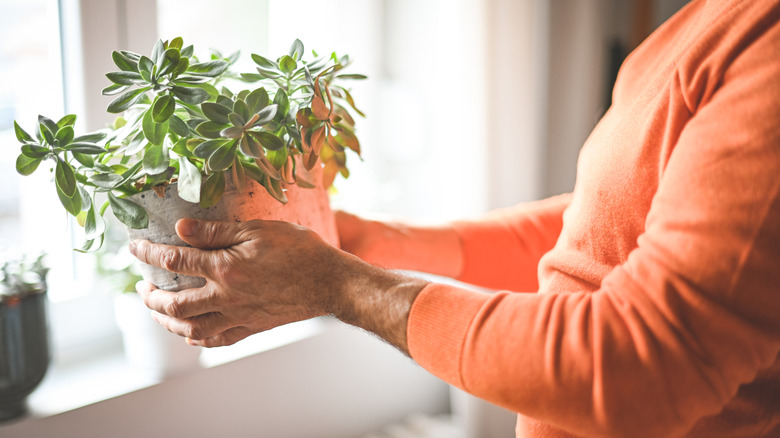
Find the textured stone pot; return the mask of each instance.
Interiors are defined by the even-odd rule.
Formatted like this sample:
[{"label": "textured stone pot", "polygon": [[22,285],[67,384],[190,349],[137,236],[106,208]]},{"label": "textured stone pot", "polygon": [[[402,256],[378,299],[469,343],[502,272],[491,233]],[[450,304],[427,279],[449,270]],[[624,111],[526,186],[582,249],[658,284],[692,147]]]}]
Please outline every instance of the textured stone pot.
[{"label": "textured stone pot", "polygon": [[[228,176],[224,194],[217,204],[207,208],[182,200],[178,195],[176,184],[166,187],[164,198],[152,191],[142,192],[128,198],[146,209],[149,215],[149,226],[143,230],[127,229],[130,239],[146,239],[154,242],[182,246],[187,245],[176,235],[175,226],[178,219],[185,218],[241,222],[254,219],[277,220],[292,222],[312,229],[331,244],[338,246],[338,237],[333,214],[330,208],[327,190],[321,187],[309,189],[292,186],[287,187],[286,193],[289,203],[282,204],[268,194],[264,187],[252,180],[248,180],[247,186],[241,193],[236,189]],[[205,279],[170,273],[162,269],[143,264],[140,271],[145,280],[164,290],[176,291],[188,288],[199,287],[205,284]],[[317,168],[313,175],[316,181],[321,181],[321,169]]]},{"label": "textured stone pot", "polygon": [[26,399],[43,379],[50,362],[48,327],[46,313],[46,292],[31,294],[19,297],[13,296],[0,300],[0,422],[23,416],[26,411]]}]

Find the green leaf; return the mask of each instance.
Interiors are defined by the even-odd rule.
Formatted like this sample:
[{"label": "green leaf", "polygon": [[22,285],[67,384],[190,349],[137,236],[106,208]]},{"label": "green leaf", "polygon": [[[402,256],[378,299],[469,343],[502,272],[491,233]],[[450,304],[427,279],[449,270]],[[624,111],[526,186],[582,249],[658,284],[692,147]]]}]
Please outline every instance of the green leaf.
[{"label": "green leaf", "polygon": [[273,120],[277,112],[277,108],[278,108],[276,104],[272,104],[267,106],[258,113],[259,118],[257,120],[254,124],[254,126],[261,126]]},{"label": "green leaf", "polygon": [[21,153],[17,158],[16,163],[16,170],[20,175],[27,176],[33,173],[37,168],[43,159],[41,158],[32,158],[27,156]]},{"label": "green leaf", "polygon": [[275,118],[281,121],[288,113],[290,108],[288,94],[281,88],[277,90],[273,103],[277,105],[277,110]]},{"label": "green leaf", "polygon": [[44,125],[50,132],[53,136],[60,128],[54,121],[44,116],[40,115],[38,117],[38,121],[39,125]]},{"label": "green leaf", "polygon": [[218,89],[209,83],[201,83],[199,84],[193,84],[192,86],[196,88],[199,88],[207,92],[209,96],[209,99],[216,99],[220,94]]},{"label": "green leaf", "polygon": [[270,195],[283,204],[286,204],[288,201],[279,180],[272,179],[267,177],[264,184],[263,184]]},{"label": "green leaf", "polygon": [[46,157],[51,151],[49,148],[41,146],[29,144],[26,144],[21,147],[21,151],[24,156],[31,158],[37,159]]},{"label": "green leaf", "polygon": [[340,79],[363,80],[369,78],[365,75],[361,74],[342,74],[337,76],[335,76],[339,79]]},{"label": "green leaf", "polygon": [[232,112],[228,114],[229,123],[236,127],[242,127],[246,124],[245,120],[242,116],[237,113],[233,112]]},{"label": "green leaf", "polygon": [[261,131],[258,132],[254,131],[249,131],[249,134],[253,136],[265,149],[272,151],[278,150],[284,148],[284,141],[277,136],[269,132]]},{"label": "green leaf", "polygon": [[138,61],[132,59],[123,52],[113,51],[112,54],[112,58],[116,66],[123,71],[132,72],[138,72]]},{"label": "green leaf", "polygon": [[97,155],[107,152],[107,150],[100,146],[93,143],[83,142],[73,142],[66,146],[62,149],[72,152],[80,153],[82,154]]},{"label": "green leaf", "polygon": [[188,138],[182,138],[176,142],[172,148],[172,151],[181,157],[182,156],[186,157],[195,158],[195,157],[187,146]]},{"label": "green leaf", "polygon": [[72,197],[76,189],[76,181],[73,168],[65,161],[58,157],[56,161],[55,176],[55,182],[58,188],[60,188],[67,197]]},{"label": "green leaf", "polygon": [[113,193],[109,192],[108,195],[110,205],[115,216],[124,224],[130,228],[137,229],[147,228],[148,224],[148,214],[143,208],[131,201],[123,198],[116,197]]},{"label": "green leaf", "polygon": [[114,189],[120,185],[123,178],[119,175],[115,173],[97,173],[89,177],[89,182],[93,183],[96,186],[105,189]]},{"label": "green leaf", "polygon": [[167,121],[160,123],[155,122],[153,118],[153,108],[150,108],[145,114],[143,118],[142,127],[144,135],[151,144],[158,145],[162,144],[166,134],[167,134],[169,125]]},{"label": "green leaf", "polygon": [[219,138],[219,139],[208,140],[199,144],[198,146],[194,148],[193,153],[196,157],[203,159],[207,159],[216,151],[229,141],[224,139]]},{"label": "green leaf", "polygon": [[152,118],[157,123],[162,123],[167,121],[173,114],[175,110],[175,103],[174,99],[171,95],[165,94],[167,95],[158,96],[154,101],[151,108]]},{"label": "green leaf", "polygon": [[200,202],[201,192],[201,174],[198,168],[193,164],[185,156],[179,156],[179,166],[178,193],[181,198],[187,201],[195,203]]},{"label": "green leaf", "polygon": [[229,66],[229,62],[222,60],[213,60],[206,62],[193,64],[189,66],[187,72],[191,74],[213,77],[217,76],[223,73]]},{"label": "green leaf", "polygon": [[89,168],[93,168],[95,165],[94,159],[90,156],[85,154],[83,154],[76,152],[72,152],[73,156],[74,160],[75,159],[84,166],[88,167]]},{"label": "green leaf", "polygon": [[70,114],[63,116],[57,123],[57,127],[62,128],[66,126],[70,126],[72,127],[75,123],[78,117],[74,114]]},{"label": "green leaf", "polygon": [[219,135],[222,137],[236,139],[240,139],[243,135],[243,128],[234,126],[232,126],[222,130]]},{"label": "green leaf", "polygon": [[174,37],[176,38],[172,39],[168,45],[169,48],[175,48],[181,50],[183,46],[183,39],[180,37]]},{"label": "green leaf", "polygon": [[143,78],[140,73],[128,71],[124,71],[120,72],[114,72],[106,73],[106,77],[115,84],[120,85],[133,85],[137,82],[143,81]]},{"label": "green leaf", "polygon": [[54,137],[53,133],[47,126],[43,124],[39,124],[39,132],[43,138],[43,140],[47,143],[45,144],[53,145],[54,141]]},{"label": "green leaf", "polygon": [[186,72],[189,67],[189,58],[185,57],[183,53],[181,53],[181,57],[177,65],[171,72],[171,77],[176,77],[181,75]]},{"label": "green leaf", "polygon": [[280,70],[288,76],[290,76],[293,71],[297,68],[297,64],[295,60],[291,57],[287,55],[283,55],[279,62],[279,66]]},{"label": "green leaf", "polygon": [[131,86],[127,85],[123,85],[113,84],[111,85],[106,87],[101,91],[102,95],[115,95],[125,91],[126,90]]},{"label": "green leaf", "polygon": [[261,87],[254,90],[246,97],[246,103],[248,107],[251,114],[255,114],[259,111],[267,106],[270,102],[268,94],[265,88]]},{"label": "green leaf", "polygon": [[163,144],[149,144],[145,151],[143,159],[143,166],[146,172],[150,175],[160,174],[168,169],[169,165],[169,159],[166,146],[165,148]]},{"label": "green leaf", "polygon": [[204,76],[183,76],[175,79],[175,83],[188,84],[201,84],[212,80],[211,78]]},{"label": "green leaf", "polygon": [[240,73],[241,78],[246,82],[256,82],[263,79],[265,77],[263,76],[258,74],[252,73]]},{"label": "green leaf", "polygon": [[90,133],[78,136],[73,139],[73,142],[80,142],[95,143],[101,141],[106,138],[106,133],[100,132],[93,132],[95,133]]},{"label": "green leaf", "polygon": [[135,136],[130,142],[127,147],[124,154],[127,156],[133,155],[141,151],[145,146],[146,140],[143,131],[139,131]]},{"label": "green leaf", "polygon": [[251,119],[252,115],[250,112],[249,108],[246,103],[242,100],[238,100],[234,103],[233,110],[234,112],[241,116],[241,118],[243,121],[242,125]]},{"label": "green leaf", "polygon": [[158,74],[162,75],[166,74],[175,69],[178,65],[180,61],[180,53],[178,49],[173,48],[169,48],[163,52],[162,59],[162,64]]},{"label": "green leaf", "polygon": [[287,148],[281,148],[277,150],[272,150],[268,152],[267,157],[273,166],[277,169],[281,169],[285,164],[287,162],[288,154]]},{"label": "green leaf", "polygon": [[301,60],[304,53],[304,46],[300,39],[296,38],[289,50],[289,56],[298,61]]},{"label": "green leaf", "polygon": [[280,67],[276,63],[258,54],[252,54],[251,57],[256,64],[261,67],[272,70],[276,70]]},{"label": "green leaf", "polygon": [[145,92],[151,89],[151,87],[143,87],[145,88],[133,89],[125,92],[121,94],[114,100],[110,103],[107,109],[108,113],[120,113],[128,109],[141,99],[144,95]]},{"label": "green leaf", "polygon": [[240,149],[242,153],[248,157],[257,158],[261,158],[264,154],[261,145],[250,135],[244,135],[240,141]]},{"label": "green leaf", "polygon": [[155,44],[151,56],[151,60],[159,66],[162,62],[163,56],[165,49],[162,40],[158,40]]},{"label": "green leaf", "polygon": [[200,203],[201,207],[205,208],[213,206],[218,202],[225,190],[225,180],[223,172],[217,172],[208,176],[202,187]]},{"label": "green leaf", "polygon": [[154,66],[154,62],[149,58],[145,56],[141,56],[138,62],[139,72],[143,77],[146,81],[151,82],[151,73]]},{"label": "green leaf", "polygon": [[216,103],[209,102],[205,102],[201,104],[201,109],[204,115],[210,120],[218,124],[225,125],[229,123],[228,114],[232,112],[232,110],[220,104]]},{"label": "green leaf", "polygon": [[14,128],[17,140],[20,142],[33,142],[35,141],[26,131],[25,132],[15,120],[14,123]]},{"label": "green leaf", "polygon": [[86,218],[84,226],[85,230],[85,239],[92,240],[101,235],[105,232],[106,226],[102,216],[95,211],[95,206],[91,205],[87,211]]},{"label": "green leaf", "polygon": [[72,196],[66,195],[59,185],[56,185],[57,194],[64,208],[73,216],[77,216],[81,210],[82,205],[82,201],[81,196],[79,191],[75,190]]},{"label": "green leaf", "polygon": [[78,186],[78,191],[80,196],[81,202],[81,211],[85,211],[91,208],[92,208],[92,201],[90,196],[86,189],[80,186]]},{"label": "green leaf", "polygon": [[181,49],[181,54],[182,58],[188,58],[192,56],[194,52],[194,48],[192,44],[188,46]]},{"label": "green leaf", "polygon": [[223,171],[229,169],[236,155],[237,145],[237,141],[233,140],[221,147],[220,147],[214,151],[207,160],[208,167],[213,171]]},{"label": "green leaf", "polygon": [[220,124],[211,121],[207,121],[199,124],[195,129],[197,133],[206,138],[213,139],[220,138],[220,131],[228,126]]},{"label": "green leaf", "polygon": [[170,130],[177,135],[181,137],[185,137],[189,135],[189,128],[185,122],[182,119],[175,115],[172,115],[169,120]]},{"label": "green leaf", "polygon": [[73,140],[74,136],[74,130],[72,126],[67,125],[62,127],[56,132],[55,139],[60,147],[69,144]]},{"label": "green leaf", "polygon": [[172,90],[175,96],[184,102],[193,105],[197,105],[202,103],[209,99],[210,96],[208,92],[201,88],[193,87],[187,87],[173,85]]}]

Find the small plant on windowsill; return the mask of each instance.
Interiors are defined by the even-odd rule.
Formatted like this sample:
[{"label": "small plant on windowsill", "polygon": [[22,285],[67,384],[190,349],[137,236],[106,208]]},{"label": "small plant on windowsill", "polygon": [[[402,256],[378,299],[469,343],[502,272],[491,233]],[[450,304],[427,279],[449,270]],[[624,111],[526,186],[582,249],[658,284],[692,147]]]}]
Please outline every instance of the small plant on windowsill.
[{"label": "small plant on windowsill", "polygon": [[26,410],[26,398],[42,380],[48,368],[50,357],[46,308],[46,276],[49,269],[42,263],[43,255],[32,258],[25,255],[15,256],[0,254],[0,351],[4,352],[0,356],[0,423],[21,416]]},{"label": "small plant on windowsill", "polygon": [[[149,57],[126,51],[113,51],[112,58],[119,70],[106,75],[112,83],[102,94],[118,96],[108,105],[107,112],[121,115],[107,130],[77,135],[74,130],[77,115],[69,114],[56,121],[40,115],[33,137],[15,121],[15,133],[22,146],[15,166],[21,175],[32,174],[42,162],[52,162],[56,191],[63,206],[84,228],[86,242],[81,251],[97,250],[102,244],[106,223],[103,217],[108,207],[128,228],[132,238],[141,237],[132,230],[150,228],[159,207],[151,198],[179,199],[208,212],[221,203],[235,209],[235,203],[221,200],[232,190],[253,199],[248,203],[256,206],[265,191],[278,209],[293,196],[297,203],[316,203],[312,208],[304,206],[293,212],[289,205],[270,216],[232,211],[219,215],[204,213],[203,218],[230,220],[261,218],[292,220],[312,228],[334,244],[338,242],[326,192],[338,173],[348,177],[346,149],[361,154],[352,113],[362,115],[342,81],[366,76],[342,72],[350,63],[348,56],[326,55],[304,60],[304,45],[297,39],[286,54],[273,60],[253,53],[256,71],[238,74],[230,71],[239,54],[224,57],[216,52],[207,61],[196,58],[193,46],[184,46],[181,38],[157,42]],[[240,90],[225,85],[229,80],[242,85]]]}]

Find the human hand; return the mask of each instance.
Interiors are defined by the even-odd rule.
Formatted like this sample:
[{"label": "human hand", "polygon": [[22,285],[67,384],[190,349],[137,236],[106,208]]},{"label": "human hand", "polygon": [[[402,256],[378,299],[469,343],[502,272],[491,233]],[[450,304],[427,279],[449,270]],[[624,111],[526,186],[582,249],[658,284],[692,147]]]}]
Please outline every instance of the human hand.
[{"label": "human hand", "polygon": [[204,287],[174,292],[160,290],[146,282],[140,282],[136,288],[157,321],[170,331],[186,337],[189,344],[210,347],[232,344],[252,334],[288,323],[331,313],[343,320],[374,332],[405,351],[406,320],[411,303],[425,283],[373,267],[325,242],[313,231],[287,222],[255,221],[240,223],[199,221],[184,218],[177,223],[176,229],[179,236],[194,248],[156,244],[146,241],[132,241],[130,251],[141,261],[174,272],[206,278]]},{"label": "human hand", "polygon": [[331,313],[341,271],[351,261],[347,255],[326,243],[314,232],[290,223],[270,221],[256,221],[237,223],[180,220],[176,227],[177,232],[192,248],[153,244],[147,241],[136,241],[131,244],[131,252],[142,261],[174,272],[206,278],[207,282],[204,287],[176,292],[162,291],[145,282],[139,284],[138,291],[147,306],[154,310],[154,318],[171,331],[186,337],[191,344],[207,346],[228,345],[252,334],[291,322]]}]

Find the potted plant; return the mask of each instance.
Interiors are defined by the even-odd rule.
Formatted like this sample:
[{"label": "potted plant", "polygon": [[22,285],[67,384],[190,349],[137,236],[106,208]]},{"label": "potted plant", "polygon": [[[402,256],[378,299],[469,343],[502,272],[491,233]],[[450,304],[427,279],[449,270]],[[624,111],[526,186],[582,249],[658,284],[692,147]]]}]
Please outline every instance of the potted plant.
[{"label": "potted plant", "polygon": [[46,276],[48,269],[42,264],[42,255],[34,259],[26,257],[11,257],[3,260],[0,270],[0,422],[19,417],[25,413],[27,396],[34,390],[44,377],[50,361],[50,356],[46,307]]},{"label": "potted plant", "polygon": [[[62,205],[83,226],[86,244],[79,251],[93,251],[102,245],[106,222],[103,217],[108,207],[128,229],[131,238],[145,238],[162,243],[183,244],[172,229],[177,219],[184,216],[218,220],[246,220],[254,218],[290,220],[312,228],[333,244],[339,243],[326,192],[339,172],[347,178],[347,149],[359,155],[361,147],[354,130],[355,121],[350,111],[362,116],[343,80],[364,79],[363,75],[342,73],[351,62],[347,56],[330,55],[304,59],[304,45],[297,39],[287,53],[275,59],[252,53],[257,71],[237,74],[230,69],[239,56],[214,53],[207,61],[197,58],[193,47],[178,37],[168,41],[157,41],[149,57],[128,51],[114,51],[111,57],[119,70],[105,75],[113,83],[103,90],[103,94],[116,96],[106,110],[119,116],[110,128],[80,135],[75,134],[76,115],[69,114],[56,121],[40,115],[33,137],[15,121],[15,135],[22,145],[15,167],[22,176],[32,174],[42,162],[53,162],[55,187]],[[147,266],[143,276],[161,288],[176,290],[201,284],[203,280],[174,275]]]}]

